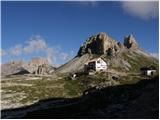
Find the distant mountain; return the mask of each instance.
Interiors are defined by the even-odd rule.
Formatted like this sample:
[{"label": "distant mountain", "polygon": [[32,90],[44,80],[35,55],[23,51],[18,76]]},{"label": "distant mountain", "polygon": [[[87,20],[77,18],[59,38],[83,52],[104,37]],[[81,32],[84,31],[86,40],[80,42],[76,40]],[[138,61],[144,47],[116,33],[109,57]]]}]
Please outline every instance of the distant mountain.
[{"label": "distant mountain", "polygon": [[55,72],[58,73],[63,73],[72,72],[83,71],[85,63],[95,58],[101,57],[104,60],[109,64],[108,69],[112,70],[113,69],[117,71],[124,72],[139,72],[139,70],[141,67],[148,66],[152,65],[158,67],[158,60],[150,55],[150,54],[141,49],[138,44],[136,40],[133,35],[126,36],[124,39],[124,43],[122,43],[118,42],[104,32],[101,32],[101,33],[94,35],[90,37],[85,41],[83,45],[81,45],[78,52],[76,57],[71,60],[67,63],[59,67]]},{"label": "distant mountain", "polygon": [[54,72],[56,68],[48,64],[42,64],[40,65],[39,65],[37,70],[32,73],[37,74],[45,75],[54,73]]},{"label": "distant mountain", "polygon": [[38,73],[36,71],[38,70],[39,66],[43,65],[44,64],[48,64],[48,66],[51,66],[47,60],[47,59],[39,57],[34,57],[36,58],[32,58],[28,63],[27,66],[25,66],[27,70],[31,73]]},{"label": "distant mountain", "polygon": [[55,67],[54,67],[51,65],[49,63],[46,59],[42,58],[35,58],[31,59],[28,63],[26,63],[22,60],[16,61],[11,61],[7,63],[1,65],[1,75],[14,75],[27,74],[31,73],[32,74],[42,74],[42,75],[46,74],[50,74],[54,72],[55,71]]},{"label": "distant mountain", "polygon": [[7,63],[1,65],[1,75],[8,75],[15,74],[21,71],[22,68],[26,65],[24,61],[22,60],[18,60],[20,61],[11,61]]}]

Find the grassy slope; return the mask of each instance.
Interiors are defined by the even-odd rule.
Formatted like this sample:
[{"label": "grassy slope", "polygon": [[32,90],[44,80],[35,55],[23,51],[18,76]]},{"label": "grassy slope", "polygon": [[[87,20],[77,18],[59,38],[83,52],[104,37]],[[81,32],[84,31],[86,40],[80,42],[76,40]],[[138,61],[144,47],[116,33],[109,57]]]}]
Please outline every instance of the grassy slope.
[{"label": "grassy slope", "polygon": [[[95,86],[99,86],[108,85],[109,83],[113,85],[116,85],[117,82],[121,84],[131,84],[137,82],[136,79],[143,79],[143,77],[141,78],[137,76],[124,76],[122,77],[117,81],[110,80],[110,77],[106,74],[100,73],[95,74],[97,75],[89,76],[83,75],[79,76],[76,80],[72,80],[64,75],[61,74],[61,78],[59,80],[58,78],[56,79],[49,80],[46,78],[41,79],[37,80],[25,80],[27,79],[23,76],[11,76],[11,79],[9,80],[4,80],[1,82],[2,90],[3,90],[2,95],[2,101],[8,101],[9,101],[9,104],[14,104],[19,103],[23,105],[25,105],[30,104],[39,100],[42,100],[52,98],[71,98],[78,97],[82,95],[84,91],[90,88]],[[9,97],[4,97],[7,95],[12,95]],[[3,106],[3,102],[2,102],[2,106]]]},{"label": "grassy slope", "polygon": [[[110,67],[110,69],[114,69],[121,72],[125,72],[138,73],[140,72],[140,68],[145,66],[149,66],[152,65],[156,67],[158,71],[159,63],[160,62],[156,59],[150,56],[147,56],[143,54],[137,53],[137,51],[133,51],[125,50],[112,57],[104,56],[105,62],[110,61],[109,69]],[[122,63],[124,62],[129,63],[129,65],[132,67],[127,67]]]},{"label": "grassy slope", "polygon": [[[18,77],[13,77],[13,79],[8,80],[4,80],[1,82],[2,92],[2,101],[4,101],[5,102],[9,101],[10,103],[8,104],[17,104],[15,103],[24,104],[30,104],[34,102],[35,101],[51,98],[59,98],[59,97],[63,98],[67,98],[76,97],[82,95],[83,92],[85,88],[84,86],[79,85],[78,81],[72,81],[70,80],[68,81],[64,79],[51,80],[47,80],[47,78],[45,78],[37,80],[24,80],[26,79],[22,76],[16,76]],[[3,106],[3,102],[2,102],[2,106]]]},{"label": "grassy slope", "polygon": [[71,60],[65,64],[61,66],[58,68],[56,68],[58,69],[54,72],[58,74],[61,73],[66,73],[79,71],[83,69],[85,63],[90,60],[92,56],[88,55],[90,54],[86,54],[80,57],[76,57]]}]

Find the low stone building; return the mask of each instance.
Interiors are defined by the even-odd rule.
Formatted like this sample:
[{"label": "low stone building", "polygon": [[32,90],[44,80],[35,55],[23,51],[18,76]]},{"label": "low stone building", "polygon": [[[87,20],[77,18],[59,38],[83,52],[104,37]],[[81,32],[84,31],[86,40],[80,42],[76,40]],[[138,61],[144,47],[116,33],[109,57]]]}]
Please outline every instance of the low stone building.
[{"label": "low stone building", "polygon": [[94,59],[85,64],[85,71],[92,71],[90,70],[95,71],[106,71],[107,69],[107,63],[101,58],[97,58],[95,59]]},{"label": "low stone building", "polygon": [[140,70],[142,75],[146,75],[151,76],[156,74],[156,72],[157,72],[155,67],[144,67],[140,68]]}]

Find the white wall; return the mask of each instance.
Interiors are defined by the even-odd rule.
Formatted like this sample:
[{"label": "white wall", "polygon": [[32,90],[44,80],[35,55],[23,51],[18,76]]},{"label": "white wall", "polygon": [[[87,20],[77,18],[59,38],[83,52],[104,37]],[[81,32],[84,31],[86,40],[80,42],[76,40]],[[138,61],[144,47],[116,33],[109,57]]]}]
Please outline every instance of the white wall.
[{"label": "white wall", "polygon": [[[96,61],[96,71],[100,71],[101,70],[105,71],[107,69],[107,65],[106,62],[103,61],[102,59],[100,59]],[[98,62],[98,61],[100,61]],[[100,63],[99,63],[100,62]]]},{"label": "white wall", "polygon": [[157,71],[155,70],[147,70],[147,75],[151,75],[151,72],[155,73]]}]

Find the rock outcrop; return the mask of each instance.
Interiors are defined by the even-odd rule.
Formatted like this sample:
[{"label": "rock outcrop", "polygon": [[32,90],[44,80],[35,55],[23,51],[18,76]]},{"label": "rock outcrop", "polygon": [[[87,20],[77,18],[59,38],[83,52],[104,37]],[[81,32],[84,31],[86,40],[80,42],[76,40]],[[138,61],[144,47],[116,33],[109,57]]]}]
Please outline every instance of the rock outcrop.
[{"label": "rock outcrop", "polygon": [[135,39],[132,34],[130,35],[125,37],[124,40],[124,46],[129,49],[130,48],[137,49],[138,47],[138,45]]},{"label": "rock outcrop", "polygon": [[34,71],[34,74],[38,75],[36,74],[40,75],[44,75],[51,74],[55,71],[56,68],[55,68],[50,65],[46,64],[43,64],[39,66],[38,65],[38,69]]},{"label": "rock outcrop", "polygon": [[117,42],[107,35],[106,33],[102,32],[98,34],[93,36],[89,37],[86,41],[80,48],[78,52],[78,56],[81,56],[87,53],[92,54],[97,54],[101,55],[106,53],[109,49],[113,49],[114,51],[114,47],[115,48],[119,49],[118,48]]},{"label": "rock outcrop", "polygon": [[27,66],[26,67],[27,70],[31,73],[37,73],[38,75],[37,69],[38,71],[39,66],[43,65],[44,64],[49,64],[49,62],[44,58],[36,57],[38,58],[34,58],[29,61]]},{"label": "rock outcrop", "polygon": [[42,58],[33,58],[28,64],[28,70],[32,73],[37,75],[41,75],[52,74],[54,72],[55,68],[56,67],[51,66],[47,60],[48,59]]},{"label": "rock outcrop", "polygon": [[31,66],[39,66],[43,64],[48,64],[48,61],[44,58],[40,58],[36,57],[38,58],[34,58],[29,61],[28,65]]},{"label": "rock outcrop", "polygon": [[98,34],[93,36],[89,37],[86,41],[80,48],[78,52],[78,56],[81,56],[87,53],[92,54],[96,54],[100,55],[104,54],[111,55],[117,52],[121,49],[125,48],[130,49],[130,48],[137,49],[138,47],[138,45],[134,37],[133,36],[133,35],[126,36],[124,39],[124,44],[122,44],[119,42],[117,42],[106,34],[107,33],[102,32]]}]

